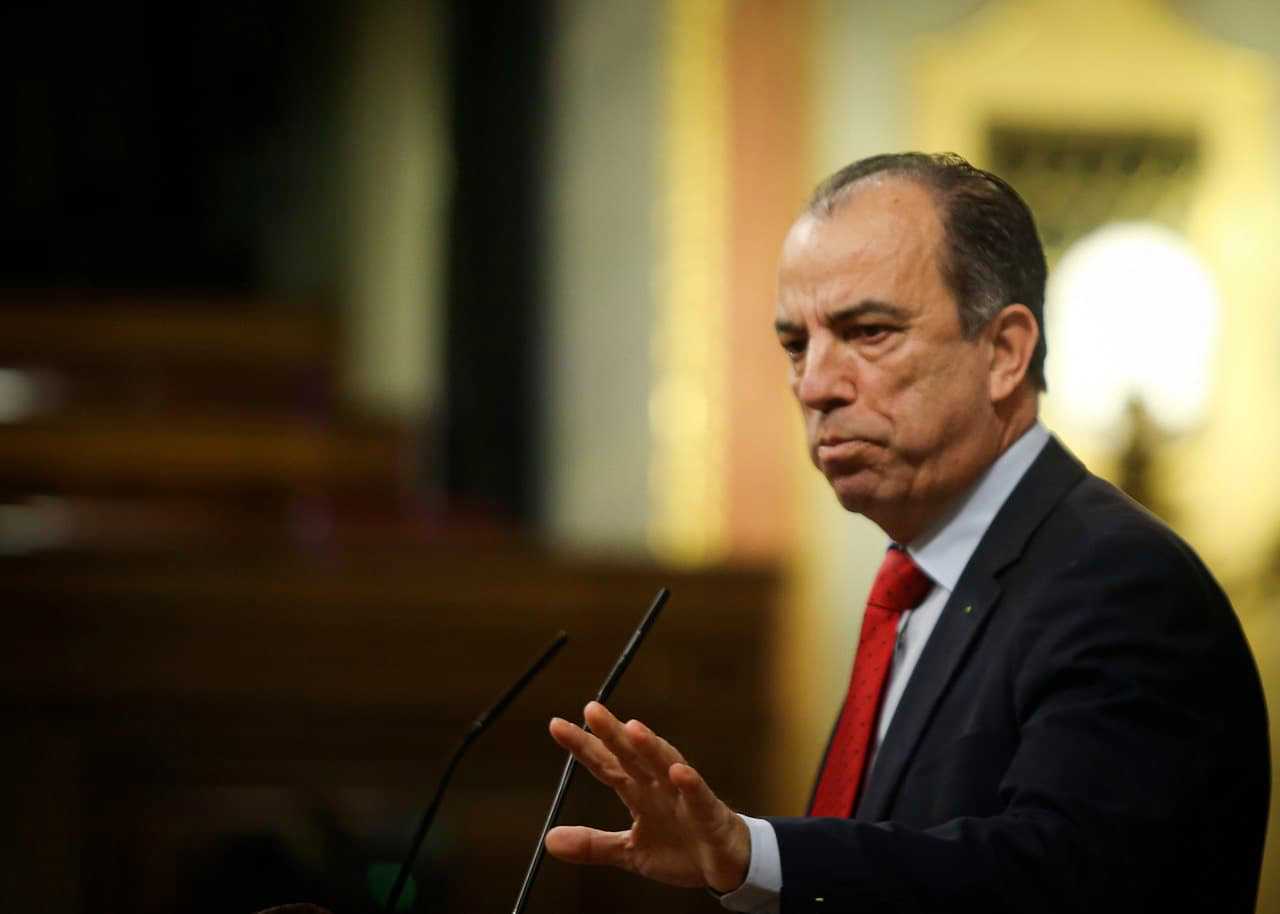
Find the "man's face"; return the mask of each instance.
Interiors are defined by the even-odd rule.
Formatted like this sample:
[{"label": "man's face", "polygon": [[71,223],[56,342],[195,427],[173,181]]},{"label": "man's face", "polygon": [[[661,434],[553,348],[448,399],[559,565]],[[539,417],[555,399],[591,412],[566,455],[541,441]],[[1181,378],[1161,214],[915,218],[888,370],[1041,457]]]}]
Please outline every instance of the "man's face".
[{"label": "man's face", "polygon": [[938,268],[945,236],[931,193],[913,180],[883,174],[857,182],[830,217],[802,215],[785,241],[780,265],[777,325],[779,339],[791,362],[791,388],[803,411],[811,459],[827,478],[844,508],[866,515],[896,539],[913,539],[973,480],[991,458],[996,431],[988,382],[992,349],[983,332],[970,341],[963,336],[956,303]]}]

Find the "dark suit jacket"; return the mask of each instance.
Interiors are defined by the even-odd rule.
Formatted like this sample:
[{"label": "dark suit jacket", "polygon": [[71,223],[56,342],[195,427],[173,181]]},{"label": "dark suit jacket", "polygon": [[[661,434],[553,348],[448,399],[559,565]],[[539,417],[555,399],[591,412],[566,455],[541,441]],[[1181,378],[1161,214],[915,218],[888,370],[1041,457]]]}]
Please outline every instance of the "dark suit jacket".
[{"label": "dark suit jacket", "polygon": [[853,819],[773,819],[783,866],[782,912],[985,912],[1249,912],[1254,910],[1270,785],[1266,713],[1258,674],[1235,616],[1223,593],[1194,553],[1166,527],[1104,481],[1092,476],[1055,440],[1050,441],[1001,509],[962,575],[905,690]]}]

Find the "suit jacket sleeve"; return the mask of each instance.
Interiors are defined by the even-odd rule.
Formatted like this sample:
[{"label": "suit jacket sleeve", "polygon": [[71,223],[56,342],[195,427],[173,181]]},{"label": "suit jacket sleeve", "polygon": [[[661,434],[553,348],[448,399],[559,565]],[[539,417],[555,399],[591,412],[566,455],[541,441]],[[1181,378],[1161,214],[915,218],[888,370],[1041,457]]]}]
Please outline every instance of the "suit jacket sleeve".
[{"label": "suit jacket sleeve", "polygon": [[[774,819],[783,867],[782,912],[1085,912],[1158,910],[1151,904],[1186,901],[1186,910],[1252,911],[1259,849],[1235,834],[1258,833],[1266,810],[1265,719],[1255,670],[1229,604],[1189,548],[1153,523],[1137,523],[1055,552],[1047,567],[1012,572],[994,623],[956,674],[967,679],[973,709],[948,708],[949,716],[968,715],[942,750],[912,761],[902,785],[907,812],[882,823],[832,819]],[[1239,758],[1253,759],[1239,772],[1229,768]]]}]

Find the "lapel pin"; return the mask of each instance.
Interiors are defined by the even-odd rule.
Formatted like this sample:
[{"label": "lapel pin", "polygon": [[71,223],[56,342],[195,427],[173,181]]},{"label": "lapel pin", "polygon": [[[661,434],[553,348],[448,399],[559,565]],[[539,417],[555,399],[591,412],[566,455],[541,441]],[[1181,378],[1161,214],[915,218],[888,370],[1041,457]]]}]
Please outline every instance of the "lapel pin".
[{"label": "lapel pin", "polygon": [[966,614],[972,614],[973,609],[972,605],[965,605],[963,612]]}]

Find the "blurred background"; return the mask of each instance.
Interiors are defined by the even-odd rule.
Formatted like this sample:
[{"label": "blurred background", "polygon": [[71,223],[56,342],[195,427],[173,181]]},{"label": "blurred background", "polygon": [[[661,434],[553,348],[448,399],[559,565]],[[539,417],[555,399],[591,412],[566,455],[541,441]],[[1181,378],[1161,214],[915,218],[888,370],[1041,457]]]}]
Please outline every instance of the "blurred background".
[{"label": "blurred background", "polygon": [[[776,249],[815,181],[858,156],[896,149],[954,150],[1010,179],[1035,209],[1051,260],[1047,423],[1095,470],[1119,483],[1191,540],[1233,597],[1276,707],[1280,683],[1280,293],[1270,265],[1280,244],[1276,85],[1280,5],[1242,0],[921,0],[897,4],[827,0],[386,0],[81,4],[9,3],[0,14],[0,99],[9,136],[0,156],[0,589],[6,606],[0,696],[7,748],[0,756],[0,896],[20,911],[245,911],[305,898],[348,912],[373,910],[461,730],[562,627],[575,639],[554,666],[471,752],[414,875],[412,910],[499,910],[513,899],[562,761],[543,729],[551,714],[577,717],[659,585],[672,587],[673,602],[613,703],[665,732],[738,808],[798,814],[844,688],[861,605],[885,542],[878,529],[841,511],[806,460],[771,328]],[[548,863],[528,910],[717,910],[714,900]],[[614,800],[583,778],[564,820],[622,825]],[[1280,857],[1269,848],[1259,911],[1280,912]]]}]

